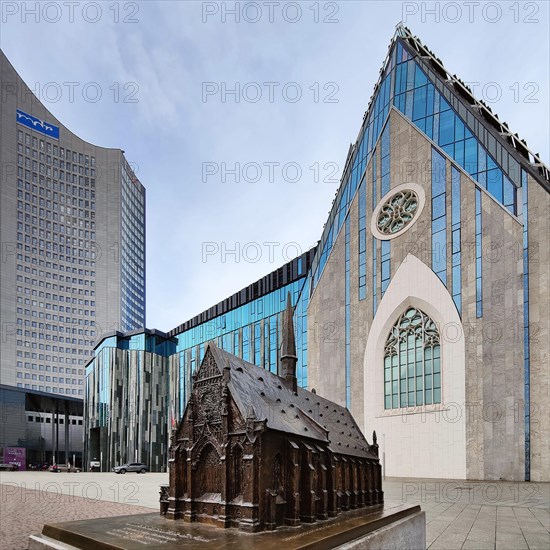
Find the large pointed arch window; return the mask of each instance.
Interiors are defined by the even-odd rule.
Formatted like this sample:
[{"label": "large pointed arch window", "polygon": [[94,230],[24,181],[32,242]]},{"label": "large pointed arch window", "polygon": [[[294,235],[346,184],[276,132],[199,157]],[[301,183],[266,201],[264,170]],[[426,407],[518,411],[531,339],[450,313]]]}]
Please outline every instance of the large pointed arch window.
[{"label": "large pointed arch window", "polygon": [[440,337],[436,325],[432,319],[418,308],[409,307],[399,318],[392,328],[385,343],[384,369],[385,409],[392,409],[410,407],[429,404],[441,403],[441,368]]}]

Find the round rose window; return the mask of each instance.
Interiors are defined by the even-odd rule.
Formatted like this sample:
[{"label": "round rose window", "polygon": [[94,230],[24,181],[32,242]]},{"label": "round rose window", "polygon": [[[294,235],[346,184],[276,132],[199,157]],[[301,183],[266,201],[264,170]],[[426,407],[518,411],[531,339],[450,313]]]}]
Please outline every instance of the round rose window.
[{"label": "round rose window", "polygon": [[407,225],[413,218],[418,208],[419,200],[417,194],[411,190],[407,190],[396,193],[388,200],[387,200],[380,210],[377,220],[377,228],[382,234],[389,235],[397,233]]},{"label": "round rose window", "polygon": [[416,220],[419,216],[423,208],[425,201],[425,194],[423,189],[420,185],[411,182],[399,185],[395,187],[383,197],[374,211],[371,223],[371,229],[374,236],[382,240],[389,240],[399,235],[410,227]]}]

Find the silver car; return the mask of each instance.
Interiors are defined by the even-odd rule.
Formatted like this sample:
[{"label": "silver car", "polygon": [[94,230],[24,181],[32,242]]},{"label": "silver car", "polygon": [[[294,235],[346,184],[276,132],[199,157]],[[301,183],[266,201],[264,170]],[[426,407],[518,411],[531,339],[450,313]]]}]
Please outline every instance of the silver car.
[{"label": "silver car", "polygon": [[129,463],[113,467],[112,471],[118,474],[124,474],[128,472],[146,473],[150,470],[146,464],[134,462],[135,463]]}]

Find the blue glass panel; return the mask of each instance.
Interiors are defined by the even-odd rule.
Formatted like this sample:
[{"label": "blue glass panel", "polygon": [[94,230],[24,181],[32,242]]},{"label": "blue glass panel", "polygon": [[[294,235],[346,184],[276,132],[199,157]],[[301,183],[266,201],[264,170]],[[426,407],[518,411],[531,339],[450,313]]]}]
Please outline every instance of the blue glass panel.
[{"label": "blue glass panel", "polygon": [[464,160],[464,141],[459,141],[454,144],[454,157],[453,157],[457,163],[458,164],[462,167],[466,166],[465,165]]},{"label": "blue glass panel", "polygon": [[482,187],[486,189],[487,187],[487,172],[483,171],[485,172],[479,172],[477,176],[478,181]]},{"label": "blue glass panel", "polygon": [[390,241],[382,241],[381,244],[381,251],[382,259],[386,259],[389,258],[391,250],[390,243]]},{"label": "blue glass panel", "polygon": [[455,150],[455,144],[453,141],[453,143],[446,145],[445,145],[441,147],[444,151],[447,154],[452,158],[454,158],[455,154],[454,152]]},{"label": "blue glass panel", "polygon": [[441,231],[432,235],[432,240],[433,244],[432,255],[432,265],[433,271],[437,273],[446,270],[446,231]]},{"label": "blue glass panel", "polygon": [[460,229],[456,229],[452,231],[452,249],[453,253],[460,251],[460,236],[461,232]]},{"label": "blue glass panel", "polygon": [[389,124],[386,126],[382,135],[381,142],[381,148],[382,146],[381,155],[385,156],[389,154],[390,144],[390,135]]},{"label": "blue glass panel", "polygon": [[452,183],[452,223],[453,227],[455,224],[460,223],[461,201],[460,174],[460,172],[454,167],[452,167],[451,175]]},{"label": "blue glass panel", "polygon": [[502,173],[500,169],[494,169],[487,172],[487,188],[490,193],[498,200],[502,203],[503,199],[503,180]]},{"label": "blue glass panel", "polygon": [[478,164],[477,159],[478,153],[478,149],[476,141],[474,138],[466,139],[465,146],[465,151],[464,166],[465,170],[471,174],[475,174],[478,170]]},{"label": "blue glass panel", "polygon": [[456,141],[460,141],[464,139],[464,133],[465,127],[463,121],[458,118],[456,118],[455,123],[455,136],[454,140]]},{"label": "blue glass panel", "polygon": [[461,288],[460,282],[461,278],[460,265],[456,265],[458,266],[453,266],[452,273],[453,280],[452,291],[453,296],[460,294]]},{"label": "blue glass panel", "polygon": [[439,112],[442,113],[446,111],[451,110],[451,108],[449,104],[441,95],[442,94],[438,94],[439,98]]},{"label": "blue glass panel", "polygon": [[432,222],[432,232],[435,233],[444,229],[445,229],[446,225],[446,216],[442,216]]},{"label": "blue glass panel", "polygon": [[[382,177],[390,173],[390,159],[389,155],[385,155],[387,156],[382,156],[381,161],[381,171]],[[384,192],[383,191],[383,196],[386,192],[388,191]]]},{"label": "blue glass panel", "polygon": [[481,318],[482,314],[482,228],[481,191],[477,188],[475,192],[476,194],[476,240],[476,316]]},{"label": "blue glass panel", "polygon": [[429,116],[433,115],[434,111],[434,87],[430,82],[427,87],[427,99],[426,114]]},{"label": "blue glass panel", "polygon": [[427,78],[423,71],[422,71],[418,65],[416,65],[415,76],[415,81],[414,85],[416,89],[427,84],[428,82]]},{"label": "blue glass panel", "polygon": [[445,193],[436,197],[432,201],[432,217],[434,220],[440,217],[445,215]]},{"label": "blue glass panel", "polygon": [[446,172],[446,166],[444,157],[436,150],[432,148],[432,198],[445,192]]},{"label": "blue glass panel", "polygon": [[440,142],[439,141],[439,115],[436,110],[436,114],[434,114],[433,121],[433,135],[432,140],[436,143]]},{"label": "blue glass panel", "polygon": [[390,278],[390,266],[389,261],[385,261],[383,262],[382,263],[382,280],[385,280]]},{"label": "blue glass panel", "polygon": [[425,130],[424,130],[427,136],[431,139],[433,139],[433,128],[434,120],[433,122],[434,116],[430,116],[426,118],[425,126]]},{"label": "blue glass panel", "polygon": [[481,172],[487,170],[487,154],[481,144],[478,144],[478,171]]},{"label": "blue glass panel", "polygon": [[511,213],[515,214],[515,197],[516,189],[513,183],[506,177],[504,177],[504,183],[503,187],[504,193],[504,205]]},{"label": "blue glass panel", "polygon": [[498,169],[498,167],[496,163],[489,154],[486,155],[487,161],[487,171],[491,170]]},{"label": "blue glass panel", "polygon": [[417,64],[412,61],[410,61],[406,64],[408,65],[407,74],[407,92],[412,91],[414,88],[415,74],[415,69],[416,65]]},{"label": "blue glass panel", "polygon": [[413,120],[416,121],[419,119],[423,119],[426,115],[426,103],[427,89],[425,86],[414,91],[413,116]]},{"label": "blue glass panel", "polygon": [[412,120],[412,114],[414,99],[414,92],[410,89],[405,95],[405,116],[410,119]]},{"label": "blue glass panel", "polygon": [[383,196],[389,192],[390,188],[390,177],[389,173],[384,175],[383,175],[381,179],[381,192],[382,196]]}]

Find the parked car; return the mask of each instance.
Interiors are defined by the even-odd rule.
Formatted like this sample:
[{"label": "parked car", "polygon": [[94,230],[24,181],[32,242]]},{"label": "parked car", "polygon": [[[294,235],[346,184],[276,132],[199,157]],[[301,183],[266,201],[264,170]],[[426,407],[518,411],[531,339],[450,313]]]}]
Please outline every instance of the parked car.
[{"label": "parked car", "polygon": [[[67,473],[73,472],[80,473],[81,469],[73,466],[70,466],[66,464],[59,464],[54,466],[50,467],[50,470],[58,472]],[[51,469],[55,467],[55,470]]]},{"label": "parked car", "polygon": [[20,468],[19,467],[17,464],[7,463],[2,463],[4,464],[0,464],[0,470],[15,471],[16,471]]},{"label": "parked car", "polygon": [[135,463],[129,463],[113,467],[112,471],[118,474],[124,474],[128,472],[146,473],[150,470],[146,464],[134,462]]}]

